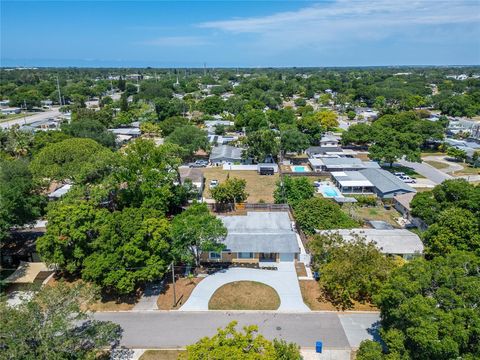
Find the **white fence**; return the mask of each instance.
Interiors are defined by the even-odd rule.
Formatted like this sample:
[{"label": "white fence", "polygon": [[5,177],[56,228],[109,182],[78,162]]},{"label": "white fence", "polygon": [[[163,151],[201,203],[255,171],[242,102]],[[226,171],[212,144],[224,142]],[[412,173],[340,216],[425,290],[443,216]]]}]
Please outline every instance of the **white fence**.
[{"label": "white fence", "polygon": [[238,165],[224,164],[223,166],[223,170],[228,170],[253,171],[257,171],[257,165]]}]

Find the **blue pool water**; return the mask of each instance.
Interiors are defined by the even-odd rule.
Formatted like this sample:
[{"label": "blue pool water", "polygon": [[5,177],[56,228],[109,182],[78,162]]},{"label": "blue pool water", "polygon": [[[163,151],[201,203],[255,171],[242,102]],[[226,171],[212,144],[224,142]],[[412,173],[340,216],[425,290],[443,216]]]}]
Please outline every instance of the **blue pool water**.
[{"label": "blue pool water", "polygon": [[323,194],[330,197],[338,197],[339,195],[336,190],[330,187],[326,186],[324,186],[322,190]]},{"label": "blue pool water", "polygon": [[296,166],[293,168],[294,172],[306,172],[305,167],[303,166]]}]

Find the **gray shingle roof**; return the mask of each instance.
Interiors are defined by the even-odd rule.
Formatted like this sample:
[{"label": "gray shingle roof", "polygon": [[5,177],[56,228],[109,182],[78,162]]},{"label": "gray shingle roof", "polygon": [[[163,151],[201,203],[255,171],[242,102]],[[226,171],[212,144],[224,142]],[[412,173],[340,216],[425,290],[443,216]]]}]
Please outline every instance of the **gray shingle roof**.
[{"label": "gray shingle roof", "polygon": [[293,231],[290,219],[287,212],[248,212],[247,215],[233,216],[218,216],[222,221],[228,230],[228,234],[224,242],[228,250],[235,252],[263,252],[286,253],[299,253],[299,248],[295,232]]},{"label": "gray shingle roof", "polygon": [[227,145],[220,145],[212,148],[210,156],[210,160],[225,159],[236,159],[241,160],[243,151],[243,149]]},{"label": "gray shingle roof", "polygon": [[386,170],[369,168],[358,171],[363,175],[382,193],[389,193],[398,191],[409,192],[416,192],[416,190],[411,187]]}]

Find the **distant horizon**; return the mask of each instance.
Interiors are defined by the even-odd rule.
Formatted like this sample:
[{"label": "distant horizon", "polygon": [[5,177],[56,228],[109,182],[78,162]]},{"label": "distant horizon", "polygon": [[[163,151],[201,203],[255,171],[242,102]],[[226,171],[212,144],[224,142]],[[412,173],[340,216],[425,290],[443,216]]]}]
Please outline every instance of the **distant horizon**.
[{"label": "distant horizon", "polygon": [[209,67],[247,68],[268,67],[331,67],[418,66],[424,64],[443,66],[450,64],[480,64],[480,2],[468,0],[444,1],[421,0],[402,2],[391,0],[239,1],[67,1],[16,1],[2,0],[0,16],[0,65],[11,67],[140,67],[183,68],[202,67],[205,61]]}]

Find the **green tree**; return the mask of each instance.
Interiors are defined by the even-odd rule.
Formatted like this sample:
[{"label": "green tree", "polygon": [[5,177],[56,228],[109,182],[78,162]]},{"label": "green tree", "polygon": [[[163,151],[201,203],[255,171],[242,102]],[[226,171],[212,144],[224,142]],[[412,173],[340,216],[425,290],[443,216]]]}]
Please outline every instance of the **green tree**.
[{"label": "green tree", "polygon": [[19,125],[15,125],[6,130],[0,129],[0,146],[1,146],[0,150],[12,157],[18,158],[27,156],[31,149],[34,137],[32,133],[21,129]]},{"label": "green tree", "polygon": [[219,114],[223,111],[224,107],[224,101],[218,96],[209,96],[200,102],[200,109],[204,112],[211,115],[218,114]]},{"label": "green tree", "polygon": [[175,259],[186,262],[194,262],[198,267],[200,264],[200,256],[203,251],[211,251],[220,252],[225,247],[222,242],[227,234],[227,230],[224,226],[221,220],[210,214],[206,204],[195,203],[189,207],[182,213],[174,217],[171,230],[173,242],[172,247],[173,254]]},{"label": "green tree", "polygon": [[201,149],[206,151],[209,145],[207,137],[206,132],[192,125],[183,125],[185,126],[178,127],[166,138],[166,142],[176,144],[185,149],[184,158],[191,158],[195,152]]},{"label": "green tree", "polygon": [[356,115],[355,111],[350,110],[350,111],[347,112],[347,116],[350,121],[354,120],[356,116]]},{"label": "green tree", "polygon": [[467,155],[465,151],[454,147],[449,147],[446,152],[448,156],[453,157],[455,160],[460,161],[464,161],[467,157]]},{"label": "green tree", "polygon": [[234,204],[238,203],[243,202],[248,198],[248,194],[245,190],[246,186],[246,180],[242,179],[234,178],[229,178],[225,181],[214,188],[210,190],[213,198],[217,203],[222,204]]},{"label": "green tree", "polygon": [[7,238],[11,227],[16,226],[22,226],[31,222],[40,216],[45,203],[45,197],[40,194],[39,190],[33,181],[32,176],[29,170],[27,161],[21,159],[11,160],[0,160],[0,242]]},{"label": "green tree", "polygon": [[300,153],[304,151],[308,148],[310,144],[308,136],[304,134],[296,129],[288,129],[281,132],[280,143],[280,147],[282,151],[289,152],[296,152]]},{"label": "green tree", "polygon": [[450,207],[442,211],[438,216],[436,222],[429,227],[422,237],[427,248],[427,253],[431,255],[442,255],[457,250],[473,251],[480,254],[480,219],[468,210],[454,207]]},{"label": "green tree", "polygon": [[106,147],[114,148],[115,144],[115,136],[112,132],[108,131],[106,127],[100,122],[96,120],[92,119],[83,119],[79,120],[73,121],[69,124],[62,125],[62,131],[66,134],[72,137],[81,138],[88,138],[96,141],[102,145]]},{"label": "green tree", "polygon": [[339,122],[338,124],[337,114],[332,111],[328,110],[324,110],[314,113],[314,117],[319,121],[321,126],[326,129],[329,130],[334,128],[338,126]]},{"label": "green tree", "polygon": [[274,192],[274,197],[275,203],[287,203],[295,207],[299,202],[314,197],[315,189],[312,183],[305,177],[294,177],[284,176],[281,180],[277,181],[276,188]]},{"label": "green tree", "polygon": [[234,321],[227,325],[225,329],[218,329],[218,333],[211,337],[205,337],[201,339],[195,344],[187,346],[186,353],[181,355],[181,359],[190,360],[197,360],[210,358],[214,359],[223,360],[229,359],[234,360],[300,360],[301,356],[297,345],[292,343],[288,344],[284,341],[275,340],[272,342],[259,335],[257,326],[245,326],[242,333],[235,328],[238,322]]},{"label": "green tree", "polygon": [[308,234],[314,234],[316,229],[321,230],[328,229],[351,228],[358,226],[358,223],[341,210],[340,206],[331,200],[317,197],[315,197],[305,200],[299,201],[294,208],[294,216],[297,223],[304,232]]},{"label": "green tree", "polygon": [[259,163],[264,162],[267,156],[271,156],[276,157],[279,151],[279,142],[275,132],[271,130],[258,130],[260,131],[253,132],[249,134],[246,139],[247,150],[242,154],[246,159],[251,158],[255,161]]},{"label": "green tree", "polygon": [[34,156],[42,149],[49,144],[59,142],[67,139],[72,137],[64,132],[55,130],[50,131],[39,131],[34,134],[33,143],[31,149],[32,155]]},{"label": "green tree", "polygon": [[180,116],[173,116],[175,117],[170,117],[159,123],[160,128],[162,132],[162,135],[165,137],[169,136],[176,128],[188,125],[189,123],[188,119],[185,118]]},{"label": "green tree", "polygon": [[303,133],[307,135],[312,146],[318,145],[321,138],[323,131],[324,133],[324,129],[322,126],[319,118],[315,116],[311,113],[307,113],[300,118],[297,122],[298,129]]},{"label": "green tree", "polygon": [[118,344],[121,337],[121,327],[113,323],[94,320],[85,310],[85,306],[91,303],[99,295],[93,288],[78,284],[69,286],[62,282],[54,286],[45,287],[31,299],[15,307],[9,306],[3,298],[0,302],[0,315],[2,322],[0,329],[0,344],[3,359],[94,359],[99,351],[110,349]]},{"label": "green tree", "polygon": [[480,258],[472,253],[455,252],[443,257],[437,257],[430,261],[418,258],[393,271],[374,300],[381,311],[381,337],[386,346],[387,359],[435,359],[444,360],[458,358],[472,359],[480,357],[480,348],[478,339],[480,331],[480,315],[478,311],[480,280],[478,273]]},{"label": "green tree", "polygon": [[356,354],[356,359],[359,360],[383,360],[384,358],[382,347],[380,343],[373,341],[369,340],[367,341],[362,341],[358,350]]},{"label": "green tree", "polygon": [[114,161],[114,154],[110,151],[91,139],[73,138],[50,144],[45,147],[36,154],[31,163],[30,168],[34,176],[40,179],[46,178],[50,180],[58,180],[60,181],[69,179],[80,182],[85,181],[89,181],[102,176],[108,172]]},{"label": "green tree", "polygon": [[376,248],[375,244],[353,233],[351,240],[345,241],[338,233],[331,234],[318,234],[313,236],[308,245],[312,255],[314,267],[318,270],[321,275],[319,283],[331,301],[340,308],[347,309],[353,307],[353,301],[366,302],[371,302],[373,295],[377,294],[383,283],[396,265],[393,259],[386,257]]}]

